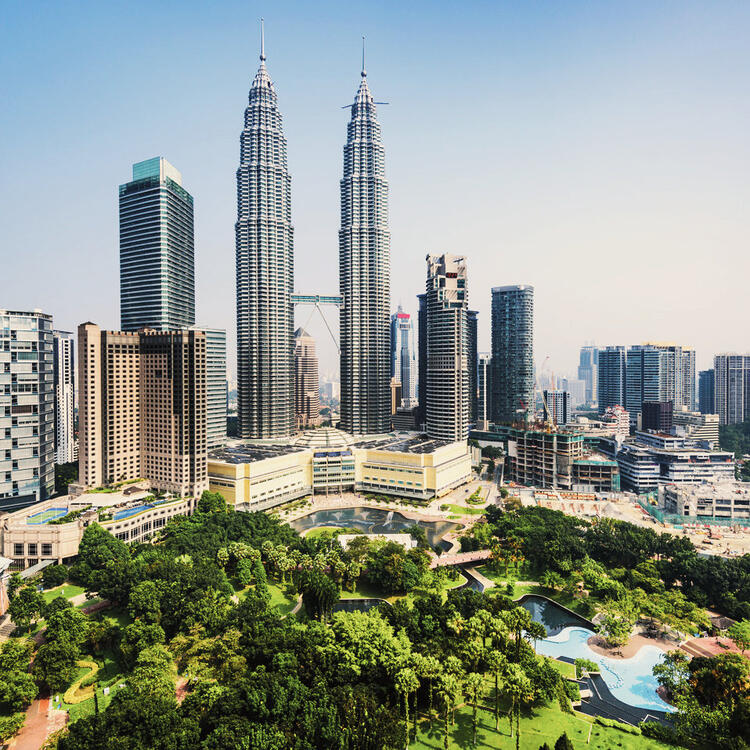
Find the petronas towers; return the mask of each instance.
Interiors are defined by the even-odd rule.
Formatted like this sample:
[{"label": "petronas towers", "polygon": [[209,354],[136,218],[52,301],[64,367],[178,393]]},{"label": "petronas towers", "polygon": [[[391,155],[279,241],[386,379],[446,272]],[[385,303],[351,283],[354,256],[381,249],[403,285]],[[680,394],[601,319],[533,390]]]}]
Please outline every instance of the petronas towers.
[{"label": "petronas towers", "polygon": [[293,285],[293,228],[291,222],[291,178],[287,168],[286,144],[275,90],[265,66],[265,56],[262,44],[259,69],[251,86],[240,143],[240,163],[237,173],[236,259],[238,374],[238,431],[241,438],[268,439],[289,435],[294,428],[293,367],[294,312],[292,299]]},{"label": "petronas towers", "polygon": [[[238,212],[236,227],[238,422],[240,438],[262,440],[285,437],[294,431],[294,369],[293,230],[291,222],[291,179],[287,166],[286,144],[275,89],[266,69],[264,50],[261,42],[261,64],[250,91],[240,143],[240,165],[237,171]],[[351,108],[341,184],[341,226],[339,231],[341,396],[341,428],[353,434],[383,433],[390,430],[390,256],[385,155],[373,98],[369,90],[363,61],[360,86]]]}]

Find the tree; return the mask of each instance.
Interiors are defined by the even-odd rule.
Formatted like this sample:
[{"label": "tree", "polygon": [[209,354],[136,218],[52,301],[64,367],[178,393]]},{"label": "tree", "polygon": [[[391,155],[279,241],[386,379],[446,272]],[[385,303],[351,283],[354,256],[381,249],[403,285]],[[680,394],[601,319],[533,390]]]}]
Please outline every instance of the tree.
[{"label": "tree", "polygon": [[160,590],[154,581],[148,580],[140,583],[133,587],[130,593],[128,604],[128,611],[133,619],[140,619],[150,623],[159,623],[161,618]]},{"label": "tree", "polygon": [[504,675],[508,665],[506,657],[498,649],[492,649],[487,655],[487,662],[493,674],[495,682],[495,729],[499,732],[499,688],[500,678]]},{"label": "tree", "polygon": [[743,655],[748,648],[750,648],[750,620],[746,619],[731,625],[726,632],[728,636],[741,651]]},{"label": "tree", "polygon": [[37,686],[32,675],[25,671],[16,671],[8,673],[0,674],[0,709],[11,712],[21,711],[27,708],[38,693]]},{"label": "tree", "polygon": [[458,679],[455,675],[445,671],[440,677],[438,681],[438,694],[444,710],[444,749],[448,750],[449,746],[449,734],[450,718],[455,706],[460,688],[460,683]]},{"label": "tree", "polygon": [[633,626],[633,621],[629,618],[617,613],[609,612],[603,619],[600,626],[600,631],[611,646],[615,647],[624,645],[629,641]]},{"label": "tree", "polygon": [[45,606],[44,596],[32,587],[26,586],[18,591],[10,600],[8,609],[11,619],[20,630],[24,630],[28,629],[33,621],[42,616]]},{"label": "tree", "polygon": [[405,726],[405,735],[404,740],[406,750],[408,750],[410,742],[409,711],[409,696],[419,688],[419,682],[413,669],[405,667],[397,672],[394,685],[396,690],[403,698]]},{"label": "tree", "polygon": [[532,620],[525,629],[526,637],[529,639],[534,641],[534,651],[536,648],[536,641],[539,639],[543,639],[547,638],[547,631],[544,625],[538,622]]},{"label": "tree", "polygon": [[521,704],[531,698],[533,694],[531,682],[522,669],[518,664],[510,664],[506,673],[505,690],[511,699],[512,709],[512,715],[515,714],[516,726],[516,750],[519,750],[520,744],[520,716]]},{"label": "tree", "polygon": [[472,672],[466,675],[465,684],[467,689],[470,693],[472,698],[473,711],[472,716],[473,738],[473,743],[476,747],[477,737],[477,726],[479,694],[481,690],[484,681],[482,675],[476,672]]},{"label": "tree", "polygon": [[550,570],[546,570],[540,578],[539,581],[543,587],[553,590],[562,590],[565,584],[563,577],[556,571]]},{"label": "tree", "polygon": [[44,643],[38,650],[34,659],[33,670],[34,675],[38,681],[49,688],[53,692],[60,692],[66,689],[73,679],[75,664],[79,654],[79,650],[76,644],[69,639],[62,637],[56,640]]},{"label": "tree", "polygon": [[220,492],[211,492],[207,490],[202,493],[201,499],[198,502],[196,510],[200,513],[226,513],[228,508],[226,501]]},{"label": "tree", "polygon": [[340,595],[338,587],[332,579],[322,572],[314,570],[306,573],[301,579],[302,602],[308,616],[324,621],[328,619],[336,602]]},{"label": "tree", "polygon": [[558,739],[555,744],[554,750],[575,750],[573,743],[567,735],[567,733],[563,733]]},{"label": "tree", "polygon": [[45,588],[54,588],[62,584],[67,580],[68,572],[67,566],[63,565],[50,565],[43,569],[42,574],[42,580]]}]

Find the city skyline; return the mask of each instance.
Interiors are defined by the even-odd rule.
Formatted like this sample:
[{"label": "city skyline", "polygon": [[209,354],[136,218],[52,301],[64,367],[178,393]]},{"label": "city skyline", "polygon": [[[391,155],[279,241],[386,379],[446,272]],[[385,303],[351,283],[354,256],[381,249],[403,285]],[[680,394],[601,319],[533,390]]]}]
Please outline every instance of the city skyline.
[{"label": "city skyline", "polygon": [[[400,12],[387,24],[384,12],[359,13],[346,21],[336,20],[334,40],[308,13],[292,24],[283,8],[267,19],[272,38],[276,83],[281,87],[295,194],[305,194],[292,215],[298,238],[298,291],[336,292],[329,270],[335,259],[342,104],[348,100],[363,30],[368,36],[369,73],[390,105],[379,110],[388,132],[388,177],[393,193],[391,227],[399,274],[394,274],[391,313],[398,302],[415,315],[425,250],[464,252],[475,271],[474,306],[479,309],[480,349],[489,349],[489,287],[526,282],[536,287],[535,356],[538,365],[548,354],[555,372],[573,372],[580,344],[629,345],[655,339],[680,341],[697,349],[698,369],[709,367],[718,351],[743,351],[741,279],[750,262],[740,245],[748,150],[738,131],[747,106],[731,94],[748,72],[738,44],[748,19],[746,11],[726,5],[724,14],[704,14],[699,5],[684,4],[679,15],[635,5],[628,9],[575,9],[542,22],[532,11],[468,7],[463,17],[440,5],[436,19],[456,32],[448,40],[435,24],[426,26],[411,52],[399,48],[404,38],[415,34],[415,19]],[[9,136],[14,189],[2,188],[8,213],[8,246],[28,247],[28,215],[21,199],[33,186],[57,223],[54,240],[43,236],[9,263],[20,275],[33,273],[42,258],[49,268],[35,288],[38,298],[17,287],[2,291],[7,308],[49,310],[57,327],[70,330],[87,317],[118,328],[112,281],[117,261],[115,187],[130,164],[144,155],[160,152],[179,166],[196,198],[197,319],[229,329],[230,379],[234,378],[231,278],[233,187],[227,176],[236,166],[236,106],[254,71],[255,43],[245,43],[240,54],[230,49],[239,32],[223,18],[208,23],[202,49],[206,67],[190,85],[205,105],[192,124],[179,107],[152,107],[155,93],[172,105],[192,70],[181,61],[167,62],[176,42],[190,41],[203,17],[190,3],[175,21],[175,39],[150,52],[150,63],[165,64],[166,82],[145,79],[140,66],[111,69],[124,53],[105,33],[93,48],[74,49],[86,27],[78,10],[64,17],[51,8],[43,18],[15,8],[8,27],[37,30],[52,42],[38,54],[54,54],[57,70],[39,79],[21,69],[31,53],[15,38],[7,39],[3,54],[14,61],[9,87],[24,86],[25,96],[2,126]],[[408,125],[423,108],[436,105],[458,75],[471,108],[471,121],[460,111],[453,114],[451,130],[466,128],[476,119],[501,125],[481,129],[461,161],[454,158],[467,144],[451,143],[442,124],[417,137]],[[93,75],[83,93],[75,92],[70,105],[57,107],[54,85],[84,62],[107,71],[107,85],[118,91],[133,114],[119,118],[118,104],[104,94],[102,74]],[[733,275],[709,284],[679,259],[714,254],[718,242]],[[57,113],[53,139],[39,139],[33,152],[23,146],[37,131],[28,102],[50,98]],[[309,330],[319,344],[322,371],[335,368],[335,351],[321,323],[313,321]],[[84,263],[93,281],[84,306],[65,290]],[[242,10],[243,39],[255,39],[260,8]],[[562,258],[567,269],[583,263],[588,279],[574,294],[575,274],[560,280]],[[561,33],[577,20],[583,22],[575,38],[587,51],[575,55]],[[599,304],[605,287],[624,304],[607,304],[605,312],[592,318],[588,307]],[[499,221],[487,221],[477,187],[493,196]],[[449,47],[466,63],[469,79],[442,60]],[[720,304],[727,324],[712,329],[703,321]],[[52,165],[45,186],[33,178],[37,159]],[[91,158],[77,159],[85,144],[77,129],[83,111]],[[99,125],[106,112],[108,122],[124,120],[128,138],[114,125],[112,134]],[[531,175],[545,189],[535,201],[528,192]],[[52,157],[46,141],[66,141],[66,149]],[[606,74],[622,99],[617,103],[603,85]],[[673,289],[656,288],[656,281],[669,272]],[[490,81],[496,94],[491,106],[481,92]],[[546,112],[556,124],[553,134],[537,116]],[[592,124],[576,135],[582,112]],[[684,60],[691,45],[705,54]],[[605,65],[599,76],[589,72],[596,62]],[[634,43],[629,32],[650,31]],[[154,7],[146,14],[159,19],[164,11]],[[581,94],[585,83],[593,82],[592,95]],[[553,194],[563,198],[559,209],[551,204]],[[77,189],[61,189],[62,176]],[[568,62],[557,71],[555,54]],[[90,9],[95,24],[104,11]],[[561,186],[576,181],[571,196]],[[556,314],[567,303],[567,317]]]}]

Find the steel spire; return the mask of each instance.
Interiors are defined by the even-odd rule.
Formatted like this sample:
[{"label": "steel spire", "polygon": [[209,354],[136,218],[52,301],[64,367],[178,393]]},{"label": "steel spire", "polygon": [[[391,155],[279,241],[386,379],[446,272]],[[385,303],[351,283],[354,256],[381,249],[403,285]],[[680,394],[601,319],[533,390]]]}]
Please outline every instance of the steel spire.
[{"label": "steel spire", "polygon": [[261,45],[260,58],[261,62],[265,62],[266,58],[264,50],[264,20],[265,19],[261,18]]},{"label": "steel spire", "polygon": [[367,76],[365,65],[365,36],[362,36],[362,66],[361,75],[363,78]]}]

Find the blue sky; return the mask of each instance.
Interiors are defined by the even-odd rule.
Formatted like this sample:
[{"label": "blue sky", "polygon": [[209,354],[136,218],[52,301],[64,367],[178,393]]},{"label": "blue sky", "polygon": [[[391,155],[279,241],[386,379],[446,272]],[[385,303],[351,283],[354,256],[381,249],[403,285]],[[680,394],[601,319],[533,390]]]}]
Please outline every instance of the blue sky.
[{"label": "blue sky", "polygon": [[[750,350],[748,331],[750,120],[750,4],[725,2],[385,2],[381,3],[307,2],[37,2],[4,4],[0,39],[0,135],[4,160],[0,192],[1,244],[0,307],[42,309],[55,315],[55,326],[70,329],[85,320],[118,327],[117,185],[130,179],[131,163],[162,154],[182,172],[184,186],[195,196],[198,320],[228,329],[234,342],[234,266],[235,174],[247,90],[258,66],[258,18],[265,15],[267,66],[277,88],[289,149],[295,231],[296,287],[303,292],[337,292],[338,180],[349,104],[359,83],[360,36],[367,35],[367,74],[376,99],[390,103],[378,109],[387,153],[392,241],[392,301],[411,311],[424,284],[426,253],[454,252],[469,256],[470,305],[480,311],[480,347],[488,349],[490,287],[527,282],[536,286],[535,358],[561,374],[573,369],[584,341],[607,345],[669,340],[696,347],[701,368],[717,350]],[[311,320],[308,328],[319,340],[322,372],[336,367],[335,352],[321,323]]]}]

